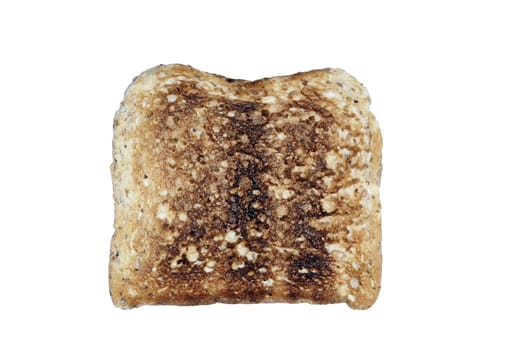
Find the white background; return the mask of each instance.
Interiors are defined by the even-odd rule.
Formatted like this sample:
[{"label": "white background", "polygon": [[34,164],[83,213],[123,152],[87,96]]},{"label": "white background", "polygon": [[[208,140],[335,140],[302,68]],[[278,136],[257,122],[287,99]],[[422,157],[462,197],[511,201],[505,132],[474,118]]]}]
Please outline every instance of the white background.
[{"label": "white background", "polygon": [[[0,349],[36,348],[191,349],[205,348],[360,349],[525,348],[525,268],[524,181],[525,88],[524,13],[519,1],[413,1],[320,1],[315,3],[266,0],[234,3],[187,1],[107,2],[5,1],[0,6],[0,206]],[[132,77],[159,63],[186,63],[203,70],[237,78],[252,79],[324,67],[341,67],[368,86],[384,137],[384,168],[382,186],[384,259],[382,289],[378,302],[368,311],[353,311],[345,305],[220,305],[193,307],[145,307],[126,312],[113,306],[108,293],[107,268],[113,220],[112,186],[110,177],[112,118]]]}]

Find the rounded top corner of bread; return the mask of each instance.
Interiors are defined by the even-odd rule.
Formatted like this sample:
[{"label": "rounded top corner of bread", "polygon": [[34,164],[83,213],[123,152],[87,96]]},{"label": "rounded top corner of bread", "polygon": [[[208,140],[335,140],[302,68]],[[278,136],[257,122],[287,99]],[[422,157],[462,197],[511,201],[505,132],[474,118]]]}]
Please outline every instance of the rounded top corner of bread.
[{"label": "rounded top corner of bread", "polygon": [[152,90],[157,86],[161,78],[164,77],[178,75],[182,75],[186,76],[195,74],[196,70],[189,65],[177,64],[171,64],[167,65],[161,64],[146,70],[134,77],[131,83],[126,90],[125,96]]}]

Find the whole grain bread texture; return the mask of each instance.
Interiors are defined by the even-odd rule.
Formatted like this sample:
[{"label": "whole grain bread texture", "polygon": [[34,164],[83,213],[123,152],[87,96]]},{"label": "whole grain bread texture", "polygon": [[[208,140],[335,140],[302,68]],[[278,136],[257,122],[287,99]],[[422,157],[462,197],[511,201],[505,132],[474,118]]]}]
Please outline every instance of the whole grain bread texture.
[{"label": "whole grain bread texture", "polygon": [[220,303],[306,302],[320,304],[345,302],[354,309],[368,309],[378,297],[381,280],[381,222],[379,193],[382,139],[377,121],[369,110],[370,98],[366,89],[353,77],[340,69],[324,69],[252,81],[232,79],[176,64],[156,66],[136,77],[128,88],[114,120],[113,158],[112,173],[115,208],[114,234],[110,245],[109,286],[113,303],[122,309],[151,304],[190,305]]}]

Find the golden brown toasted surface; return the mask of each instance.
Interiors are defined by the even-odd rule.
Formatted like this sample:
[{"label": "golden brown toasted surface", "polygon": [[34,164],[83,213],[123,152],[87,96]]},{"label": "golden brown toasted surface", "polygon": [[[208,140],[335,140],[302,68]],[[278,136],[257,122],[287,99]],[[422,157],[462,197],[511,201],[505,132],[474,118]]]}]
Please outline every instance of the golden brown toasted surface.
[{"label": "golden brown toasted surface", "polygon": [[365,88],[343,70],[328,69],[253,81],[235,80],[199,71],[188,66],[170,65],[156,67],[141,74],[130,86],[115,118],[112,169],[115,205],[115,232],[112,240],[110,259],[110,291],[115,305],[126,308],[149,304],[182,304],[280,302],[347,303],[354,308],[367,308],[374,302],[380,289],[381,249],[379,186],[381,166],[381,137],[376,120],[368,109],[370,100]]}]

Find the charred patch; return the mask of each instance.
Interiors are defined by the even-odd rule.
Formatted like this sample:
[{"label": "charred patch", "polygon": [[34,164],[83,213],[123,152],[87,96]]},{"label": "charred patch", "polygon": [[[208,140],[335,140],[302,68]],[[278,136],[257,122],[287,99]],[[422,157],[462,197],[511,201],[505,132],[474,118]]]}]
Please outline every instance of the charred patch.
[{"label": "charred patch", "polygon": [[190,226],[189,235],[190,237],[196,241],[200,241],[202,237],[206,234],[206,232],[205,228],[200,226],[196,224]]},{"label": "charred patch", "polygon": [[321,280],[332,275],[332,272],[330,268],[330,261],[328,257],[323,255],[308,254],[291,262],[288,266],[287,270],[289,279],[296,282],[303,282],[301,283],[310,282],[321,282]]},{"label": "charred patch", "polygon": [[251,281],[255,280],[257,276],[256,271],[257,267],[255,263],[249,262],[244,262],[244,266],[236,269],[230,269],[230,273],[234,278],[238,279],[242,279],[247,281]]},{"label": "charred patch", "polygon": [[241,232],[245,235],[247,231],[247,224],[251,221],[257,221],[257,219],[265,210],[266,195],[254,195],[252,190],[247,190],[243,196],[236,194],[231,196],[228,203],[229,204],[228,213],[228,225],[232,228],[238,227],[241,228]]},{"label": "charred patch", "polygon": [[320,203],[320,197],[312,195],[304,195],[296,200],[293,204],[293,207],[298,218],[315,217],[321,217],[327,215],[322,212],[322,209]]},{"label": "charred patch", "polygon": [[322,230],[318,230],[311,226],[304,223],[298,223],[295,228],[295,234],[300,236],[300,235],[304,236],[307,241],[312,248],[319,249],[324,249],[324,244],[326,237],[326,231]]},{"label": "charred patch", "polygon": [[265,239],[257,237],[253,238],[249,238],[247,242],[247,244],[248,248],[252,251],[261,251],[266,247],[268,246],[269,242]]},{"label": "charred patch", "polygon": [[202,93],[190,93],[184,95],[187,104],[191,106],[200,106],[202,105],[210,99],[209,95]]},{"label": "charred patch", "polygon": [[295,285],[290,285],[287,292],[287,297],[291,300],[296,300],[300,298],[300,291],[299,287]]},{"label": "charred patch", "polygon": [[237,162],[231,181],[232,185],[228,192],[233,193],[230,197],[228,202],[229,206],[228,211],[228,223],[230,227],[239,227],[243,236],[246,236],[247,228],[247,224],[252,221],[256,222],[258,217],[266,211],[268,195],[266,187],[261,180],[260,175],[264,172],[264,168],[263,162],[258,159],[244,159],[240,158]]},{"label": "charred patch", "polygon": [[236,110],[242,113],[248,113],[256,110],[259,108],[259,104],[255,102],[243,102],[239,103],[230,103],[229,106],[230,106],[232,110]]},{"label": "charred patch", "polygon": [[166,260],[171,260],[173,257],[178,255],[180,250],[179,249],[178,245],[168,244],[166,247],[167,256]]}]

